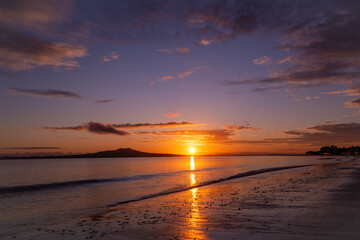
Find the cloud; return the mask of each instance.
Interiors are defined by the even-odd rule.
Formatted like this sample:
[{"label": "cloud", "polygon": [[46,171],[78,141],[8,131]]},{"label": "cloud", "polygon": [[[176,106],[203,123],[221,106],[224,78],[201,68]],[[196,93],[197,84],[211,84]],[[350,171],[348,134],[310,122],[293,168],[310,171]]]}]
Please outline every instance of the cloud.
[{"label": "cloud", "polygon": [[120,55],[115,53],[113,50],[109,55],[103,57],[103,62],[107,62],[118,59]]},{"label": "cloud", "polygon": [[170,79],[173,79],[174,77],[175,76],[167,75],[169,76],[164,76],[159,79],[159,81],[164,82]]},{"label": "cloud", "polygon": [[251,127],[247,124],[248,125],[236,125],[232,124],[234,125],[225,125],[221,127],[224,128],[228,130],[236,131],[245,130],[261,130],[261,128],[255,128]]},{"label": "cloud", "polygon": [[197,142],[216,143],[228,140],[230,136],[234,135],[232,131],[230,131],[223,129],[213,129],[209,130],[184,130],[162,131],[139,131],[135,134],[144,135],[166,136],[177,136],[181,137],[186,138],[196,139]]},{"label": "cloud", "polygon": [[164,116],[169,117],[177,117],[181,115],[177,112],[168,112],[164,114]]},{"label": "cloud", "polygon": [[198,42],[198,43],[202,45],[206,45],[205,46],[212,44],[211,43],[218,41],[215,39],[211,39],[207,40],[203,39]]},{"label": "cloud", "polygon": [[121,130],[117,130],[114,126],[110,124],[106,124],[98,122],[89,122],[78,126],[66,127],[43,127],[43,129],[50,130],[62,131],[64,130],[81,131],[86,130],[92,133],[101,134],[105,135],[108,134],[112,134],[124,136],[129,135],[129,133]]},{"label": "cloud", "polygon": [[355,99],[347,102],[344,104],[348,107],[360,107],[360,98],[359,98],[357,99]]},{"label": "cloud", "polygon": [[[88,29],[93,39],[117,43],[165,40],[190,40],[199,45],[208,45],[215,42],[224,42],[243,36],[260,33],[264,36],[278,34],[280,40],[277,49],[281,49],[289,55],[271,62],[280,64],[278,69],[264,78],[260,77],[241,81],[228,81],[229,85],[243,84],[264,85],[283,84],[293,90],[316,87],[328,84],[351,83],[358,82],[360,75],[360,33],[357,29],[360,22],[360,4],[354,1],[344,1],[336,0],[329,2],[295,1],[224,1],[220,0],[204,1],[113,1],[80,3],[77,9],[72,7],[72,1],[14,1],[1,1],[0,12],[1,33],[5,36],[0,39],[0,51],[3,55],[0,59],[0,66],[16,70],[30,69],[46,65],[56,68],[72,69],[80,65],[75,59],[86,56],[86,48],[80,45],[45,40],[44,36],[53,39],[69,33],[65,20],[69,19],[76,29]],[[187,48],[176,47],[172,49],[158,49],[162,52],[170,54],[188,52]],[[80,11],[83,3],[89,9],[96,9],[96,14],[92,11]],[[270,62],[263,57],[254,63]],[[180,78],[186,77],[192,71],[186,71]],[[55,35],[53,29],[59,30]]]},{"label": "cloud", "polygon": [[0,2],[0,23],[10,25],[14,27],[19,27],[19,26],[37,30],[43,30],[47,26],[54,23],[60,22],[66,18],[70,13],[73,5],[73,1],[63,1],[49,0],[45,1],[31,0],[4,0]]},{"label": "cloud", "polygon": [[[273,1],[273,5],[260,1],[246,2],[236,3],[232,2],[224,5],[215,13],[211,11],[200,14],[195,22],[199,26],[210,21],[215,24],[207,31],[212,32],[218,30],[223,41],[245,34],[260,32],[265,33],[269,30],[281,34],[280,42],[278,47],[291,55],[275,62],[282,65],[280,69],[271,73],[267,78],[257,78],[241,81],[226,81],[225,85],[250,84],[286,84],[288,88],[294,90],[319,86],[328,84],[357,83],[360,76],[360,34],[356,29],[360,22],[360,7],[358,3],[343,1],[333,1],[329,4],[311,4],[311,2],[295,2]],[[262,64],[268,62],[266,58],[255,59],[254,63]],[[228,9],[231,4],[234,10]]]},{"label": "cloud", "polygon": [[176,127],[195,126],[199,125],[200,124],[191,123],[186,121],[180,122],[170,121],[172,122],[160,123],[142,123],[132,124],[128,123],[124,124],[113,124],[114,127],[119,128],[129,129],[140,128],[163,128]]},{"label": "cloud", "polygon": [[360,123],[336,123],[334,124],[322,124],[309,127],[306,130],[308,131],[300,131],[296,130],[284,131],[283,133],[287,135],[297,136],[293,138],[282,139],[284,141],[289,141],[293,143],[314,144],[324,145],[335,144],[358,144],[360,141]]},{"label": "cloud", "polygon": [[253,62],[252,60],[253,64],[261,65],[264,65],[271,62],[273,60],[269,57],[265,56],[262,57],[258,59],[254,59]]},{"label": "cloud", "polygon": [[86,130],[93,133],[106,134],[129,135],[130,133],[123,131],[117,129],[127,129],[150,128],[171,128],[176,127],[195,126],[199,124],[196,124],[184,121],[182,122],[178,122],[170,121],[172,122],[160,123],[142,123],[132,124],[128,123],[122,124],[106,124],[98,122],[88,122],[77,126],[63,127],[41,127],[46,130],[65,131],[82,131]]},{"label": "cloud", "polygon": [[151,86],[155,84],[157,82],[155,81],[149,81],[148,84],[148,86]]},{"label": "cloud", "polygon": [[175,47],[173,50],[169,49],[158,49],[157,52],[160,52],[170,54],[186,54],[191,52],[190,48],[183,48]]},{"label": "cloud", "polygon": [[178,77],[182,79],[183,79],[189,75],[193,74],[195,72],[191,70],[185,72],[179,73]]},{"label": "cloud", "polygon": [[87,125],[87,130],[90,132],[98,134],[112,134],[125,136],[130,134],[124,131],[115,129],[112,125],[108,124],[105,124],[97,122],[89,122]]},{"label": "cloud", "polygon": [[[178,74],[178,78],[183,79],[192,74],[196,73],[198,70],[207,69],[207,66],[194,66],[196,67],[192,67],[190,70],[183,72],[182,72]],[[174,76],[170,75],[166,75],[158,79],[158,81],[163,82],[164,82],[170,79],[174,79]],[[153,81],[151,81],[147,83],[150,86],[154,85],[157,82]]]},{"label": "cloud", "polygon": [[7,148],[2,148],[0,149],[13,150],[46,150],[61,149],[60,147],[5,147]]},{"label": "cloud", "polygon": [[99,100],[93,101],[96,103],[109,103],[116,102],[116,100],[112,99],[107,99],[103,100]]},{"label": "cloud", "polygon": [[9,88],[8,91],[19,94],[22,94],[35,97],[57,98],[63,98],[61,99],[68,98],[73,98],[80,99],[84,99],[84,97],[72,92],[60,90],[50,89],[41,89],[43,90],[35,89],[27,89],[13,88]]},{"label": "cloud", "polygon": [[243,144],[262,145],[285,144],[289,145],[294,145],[298,144],[312,146],[337,145],[348,146],[360,144],[360,123],[342,123],[330,124],[326,123],[309,127],[304,130],[290,130],[284,131],[280,134],[291,137],[260,139],[257,140],[231,139],[221,142],[224,144]]},{"label": "cloud", "polygon": [[1,54],[0,61],[0,67],[7,68],[13,70],[27,70],[42,66],[49,66],[57,69],[61,68],[68,69],[72,69],[79,67],[79,63],[73,59],[86,56],[87,52],[86,48],[80,45],[76,45],[58,42],[50,42],[33,36],[0,26],[0,31],[3,35],[0,39],[0,50]]},{"label": "cloud", "polygon": [[310,101],[309,100],[319,99],[321,97],[316,96],[310,97],[312,96],[299,97],[291,96],[290,94],[290,97],[294,97],[295,101],[300,102],[298,101],[306,100]]},{"label": "cloud", "polygon": [[[43,66],[49,66],[55,69],[73,69],[79,67],[79,63],[73,59],[83,57],[87,55],[87,51],[85,47],[79,44],[73,44],[67,43],[62,40],[54,40],[58,38],[69,38],[70,32],[59,26],[68,19],[72,9],[73,1],[63,1],[59,2],[55,0],[44,1],[18,0],[5,0],[0,2],[0,30],[1,34],[0,43],[0,67],[10,69],[15,71],[22,70],[27,70]],[[44,39],[55,39],[50,41]]]},{"label": "cloud", "polygon": [[84,124],[82,125],[77,126],[65,127],[42,127],[42,129],[50,130],[54,130],[59,131],[65,130],[82,131],[87,129],[87,125],[89,124]]},{"label": "cloud", "polygon": [[360,96],[360,87],[355,87],[351,88],[340,90],[328,92],[322,92],[322,94],[339,94],[347,96]]}]

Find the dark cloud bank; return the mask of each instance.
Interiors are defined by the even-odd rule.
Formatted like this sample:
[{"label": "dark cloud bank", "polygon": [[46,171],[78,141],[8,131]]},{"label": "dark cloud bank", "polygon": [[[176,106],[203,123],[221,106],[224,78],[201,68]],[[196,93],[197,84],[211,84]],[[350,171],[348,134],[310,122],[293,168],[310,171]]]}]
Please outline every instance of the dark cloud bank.
[{"label": "dark cloud bank", "polygon": [[142,123],[132,124],[128,123],[124,124],[108,124],[97,122],[90,122],[82,124],[82,125],[66,127],[43,127],[43,129],[60,131],[64,130],[81,131],[86,130],[93,133],[100,134],[112,134],[125,136],[131,134],[122,130],[117,129],[123,129],[146,128],[166,128],[177,127],[192,126],[197,124],[188,122],[182,121],[184,122],[178,122],[156,123]]},{"label": "dark cloud bank", "polygon": [[83,99],[85,98],[75,93],[67,91],[52,89],[29,89],[13,88],[9,88],[8,91],[14,93],[26,95],[36,97],[56,98],[70,98]]}]

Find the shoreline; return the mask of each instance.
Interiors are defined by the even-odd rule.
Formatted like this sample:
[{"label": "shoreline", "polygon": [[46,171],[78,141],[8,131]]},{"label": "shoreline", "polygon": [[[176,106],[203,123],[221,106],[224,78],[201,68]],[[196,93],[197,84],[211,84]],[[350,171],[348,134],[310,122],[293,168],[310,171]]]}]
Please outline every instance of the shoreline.
[{"label": "shoreline", "polygon": [[[359,230],[353,226],[347,228],[348,238],[339,238],[340,233],[346,234],[342,229],[334,229],[333,216],[328,214],[345,199],[340,195],[345,191],[350,202],[359,198],[359,194],[355,192],[360,184],[360,158],[355,158],[346,162],[312,166],[299,169],[291,169],[278,172],[271,172],[240,178],[166,195],[113,207],[102,213],[78,221],[41,229],[34,233],[24,236],[17,236],[18,239],[155,239],[290,239],[356,239],[350,236],[359,236]],[[359,212],[360,208],[359,204],[338,207],[338,219],[345,218],[341,213],[354,213]],[[337,238],[330,238],[329,228]]]}]

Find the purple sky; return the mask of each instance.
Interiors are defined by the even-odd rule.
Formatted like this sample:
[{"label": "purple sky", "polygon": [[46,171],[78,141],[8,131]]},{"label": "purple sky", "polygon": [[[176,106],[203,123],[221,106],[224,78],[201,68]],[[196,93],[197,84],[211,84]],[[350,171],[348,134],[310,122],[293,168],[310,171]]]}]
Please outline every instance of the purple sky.
[{"label": "purple sky", "polygon": [[195,147],[198,153],[301,153],[327,145],[349,146],[360,144],[360,34],[360,4],[356,1],[182,1],[64,1],[6,0],[0,2],[0,107],[1,113],[0,155],[79,153],[127,147],[153,152],[187,153],[189,147]]}]

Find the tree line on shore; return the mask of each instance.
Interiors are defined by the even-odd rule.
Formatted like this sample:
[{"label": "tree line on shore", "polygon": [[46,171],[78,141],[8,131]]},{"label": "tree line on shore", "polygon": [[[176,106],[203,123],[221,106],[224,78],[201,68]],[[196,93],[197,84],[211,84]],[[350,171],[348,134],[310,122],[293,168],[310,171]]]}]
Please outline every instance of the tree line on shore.
[{"label": "tree line on shore", "polygon": [[360,146],[352,146],[347,148],[345,147],[339,147],[332,145],[333,146],[329,146],[321,147],[319,151],[310,151],[306,152],[306,155],[359,155],[360,153]]}]

